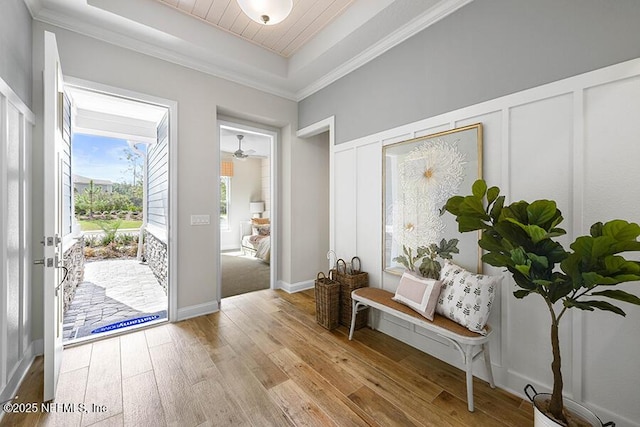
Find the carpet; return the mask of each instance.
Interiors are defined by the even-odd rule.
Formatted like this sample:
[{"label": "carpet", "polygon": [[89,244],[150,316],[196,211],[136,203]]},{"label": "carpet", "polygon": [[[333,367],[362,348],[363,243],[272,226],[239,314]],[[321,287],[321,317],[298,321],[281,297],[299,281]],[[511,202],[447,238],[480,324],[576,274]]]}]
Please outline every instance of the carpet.
[{"label": "carpet", "polygon": [[252,256],[246,256],[239,252],[223,252],[221,256],[222,280],[222,298],[228,297],[245,293],[270,288],[270,266],[262,261]]}]

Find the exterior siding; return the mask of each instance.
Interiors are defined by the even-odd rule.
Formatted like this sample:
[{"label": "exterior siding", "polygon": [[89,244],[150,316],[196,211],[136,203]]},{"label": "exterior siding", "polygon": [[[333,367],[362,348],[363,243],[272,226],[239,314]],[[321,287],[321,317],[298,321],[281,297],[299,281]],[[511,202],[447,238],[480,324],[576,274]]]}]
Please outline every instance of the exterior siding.
[{"label": "exterior siding", "polygon": [[150,147],[148,151],[147,188],[147,195],[148,199],[147,210],[147,222],[164,230],[167,230],[168,220],[168,118],[167,114],[158,126],[158,143]]}]

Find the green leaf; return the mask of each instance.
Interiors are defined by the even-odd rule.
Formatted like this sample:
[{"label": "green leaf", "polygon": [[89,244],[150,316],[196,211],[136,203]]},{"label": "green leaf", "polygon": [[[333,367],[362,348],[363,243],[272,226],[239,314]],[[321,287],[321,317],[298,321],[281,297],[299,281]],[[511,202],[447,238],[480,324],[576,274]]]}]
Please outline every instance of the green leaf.
[{"label": "green leaf", "polygon": [[621,309],[607,302],[603,301],[577,301],[568,299],[565,304],[569,304],[569,306],[578,308],[584,310],[592,311],[596,308],[600,310],[613,312],[626,317],[626,313]]},{"label": "green leaf", "polygon": [[640,274],[640,264],[634,261],[630,261],[621,256],[609,256],[604,259],[604,265],[607,273],[612,273],[621,272],[635,274]]},{"label": "green leaf", "polygon": [[492,252],[483,255],[482,258],[483,261],[493,266],[498,267],[503,267],[512,266],[513,264],[510,257],[503,255],[499,253]]},{"label": "green leaf", "polygon": [[435,279],[439,279],[440,275],[441,267],[440,263],[430,258],[425,258],[419,268],[420,273],[425,277]]},{"label": "green leaf", "polygon": [[616,240],[621,241],[632,241],[636,239],[640,234],[640,227],[638,224],[632,223],[622,220],[613,220],[608,222],[603,226],[602,231],[602,236],[608,236],[612,237]]},{"label": "green leaf", "polygon": [[549,265],[548,259],[544,256],[536,255],[538,254],[530,253],[528,252],[526,255],[528,259],[532,261],[532,263],[544,269],[548,269]]},{"label": "green leaf", "polygon": [[532,291],[528,290],[520,289],[522,290],[517,290],[513,293],[516,298],[521,299],[525,297],[530,294],[531,294]]},{"label": "green leaf", "polygon": [[554,303],[570,294],[573,290],[573,283],[569,280],[556,280],[553,284],[549,286],[549,300]]},{"label": "green leaf", "polygon": [[526,201],[520,201],[519,202],[515,202],[503,208],[503,215],[505,219],[511,218],[524,225],[528,223],[528,214],[527,209],[529,205]]},{"label": "green leaf", "polygon": [[458,223],[458,228],[460,232],[476,231],[477,230],[483,229],[487,226],[482,219],[477,217],[471,216],[458,216],[456,220]]},{"label": "green leaf", "polygon": [[594,224],[593,224],[590,229],[590,233],[592,237],[598,237],[602,236],[603,227],[603,223],[602,222],[598,222]]},{"label": "green leaf", "polygon": [[410,268],[409,263],[407,259],[404,255],[403,255],[393,258],[393,261],[402,264],[405,268],[409,269]]},{"label": "green leaf", "polygon": [[478,217],[487,220],[491,218],[486,214],[482,203],[482,199],[474,196],[466,196],[463,203],[460,206],[460,214],[465,215],[474,215]]},{"label": "green leaf", "polygon": [[492,251],[501,252],[507,249],[502,245],[503,241],[497,237],[493,234],[488,231],[483,233],[482,232],[482,236],[478,243],[481,248],[487,251],[494,252]]},{"label": "green leaf", "polygon": [[548,236],[547,232],[542,228],[536,225],[528,225],[524,228],[527,233],[534,243],[538,243],[540,241],[544,239]]},{"label": "green leaf", "polygon": [[498,187],[493,186],[488,189],[486,195],[487,193],[487,201],[490,206],[498,197],[500,192],[500,191]]},{"label": "green leaf", "polygon": [[529,278],[531,265],[529,264],[519,264],[515,266],[516,269],[524,275],[525,276]]},{"label": "green leaf", "polygon": [[536,200],[527,207],[528,223],[531,224],[543,225],[554,218],[558,212],[556,203],[554,201],[546,200]]},{"label": "green leaf", "polygon": [[472,186],[472,194],[476,197],[480,199],[482,199],[486,193],[487,189],[487,185],[485,181],[480,179],[474,182]]},{"label": "green leaf", "polygon": [[592,295],[596,295],[603,296],[617,300],[637,305],[640,305],[640,298],[634,295],[621,290],[604,290],[606,291],[594,292],[593,291]]},{"label": "green leaf", "polygon": [[458,216],[460,211],[460,206],[463,202],[465,197],[461,196],[454,196],[450,198],[449,198],[444,207],[447,211],[456,216]]},{"label": "green leaf", "polygon": [[498,220],[502,212],[504,204],[505,198],[505,196],[501,196],[496,199],[496,200],[490,211],[490,215],[494,222]]}]

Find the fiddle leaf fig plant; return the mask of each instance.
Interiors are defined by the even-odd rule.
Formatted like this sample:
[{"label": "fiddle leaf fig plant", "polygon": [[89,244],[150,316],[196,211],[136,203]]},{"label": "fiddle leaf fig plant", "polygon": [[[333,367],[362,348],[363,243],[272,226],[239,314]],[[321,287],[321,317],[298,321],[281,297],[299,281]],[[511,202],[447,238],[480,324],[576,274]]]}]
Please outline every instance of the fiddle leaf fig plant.
[{"label": "fiddle leaf fig plant", "polygon": [[450,197],[444,208],[455,216],[460,232],[482,230],[479,246],[486,251],[481,260],[495,267],[504,267],[511,273],[518,288],[514,293],[516,298],[524,298],[533,294],[539,295],[544,301],[551,317],[551,332],[553,389],[547,412],[557,420],[566,424],[562,394],[563,385],[558,327],[560,321],[569,309],[575,308],[587,311],[602,310],[625,316],[625,312],[618,306],[618,302],[640,305],[640,298],[615,286],[622,283],[640,280],[640,262],[627,259],[620,254],[627,252],[640,251],[640,225],[622,220],[614,220],[604,223],[599,222],[592,225],[589,235],[578,237],[570,246],[570,250],[566,250],[554,239],[565,234],[565,230],[558,227],[564,218],[553,200],[520,201],[505,205],[505,198],[497,187],[488,188],[485,181],[479,180],[472,185],[472,195]]}]

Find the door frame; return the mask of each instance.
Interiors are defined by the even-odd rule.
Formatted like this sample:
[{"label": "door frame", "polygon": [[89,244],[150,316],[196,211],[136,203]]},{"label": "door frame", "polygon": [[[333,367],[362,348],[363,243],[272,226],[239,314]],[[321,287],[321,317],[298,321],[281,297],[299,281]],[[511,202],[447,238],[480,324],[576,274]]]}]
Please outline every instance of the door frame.
[{"label": "door frame", "polygon": [[167,108],[169,113],[169,140],[168,144],[169,156],[169,208],[168,241],[169,272],[168,279],[168,321],[173,322],[178,321],[178,303],[177,288],[178,278],[177,274],[178,256],[178,205],[177,201],[178,181],[178,149],[177,145],[178,137],[178,105],[177,101],[125,89],[65,75],[65,85],[93,91],[155,105]]},{"label": "door frame", "polygon": [[[277,279],[279,256],[278,257],[279,241],[279,196],[278,185],[279,181],[278,176],[278,144],[280,133],[278,130],[257,124],[247,124],[244,120],[231,117],[218,117],[217,122],[217,141],[218,155],[220,155],[220,132],[222,127],[228,128],[242,132],[248,132],[257,133],[271,138],[270,157],[270,187],[271,195],[270,228],[271,238],[270,261],[270,289],[277,289]],[[221,257],[221,246],[220,231],[219,226],[216,232],[218,236],[217,241],[217,255],[216,259],[217,275],[217,297],[218,307],[221,307],[222,280]],[[220,213],[220,188],[216,185],[214,207],[216,213]],[[214,168],[216,176],[220,176],[220,157]]]}]

